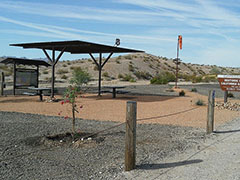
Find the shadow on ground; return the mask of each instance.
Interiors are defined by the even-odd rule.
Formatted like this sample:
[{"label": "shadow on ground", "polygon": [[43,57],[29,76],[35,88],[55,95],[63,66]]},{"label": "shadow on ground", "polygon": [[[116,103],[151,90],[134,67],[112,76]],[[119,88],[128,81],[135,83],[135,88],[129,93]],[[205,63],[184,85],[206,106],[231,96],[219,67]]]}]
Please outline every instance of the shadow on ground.
[{"label": "shadow on ground", "polygon": [[114,101],[121,100],[132,100],[140,102],[154,102],[165,101],[175,98],[179,98],[179,96],[175,97],[177,96],[151,96],[145,95],[147,96],[143,95],[117,95],[117,97],[116,98],[112,98],[112,95],[108,94],[107,95],[103,95],[100,97],[98,97],[98,96],[94,94],[94,95],[85,96],[85,98],[96,100],[116,100]]},{"label": "shadow on ground", "polygon": [[203,160],[197,159],[193,160],[184,161],[176,162],[168,163],[152,164],[142,164],[135,167],[138,169],[151,170],[158,169],[171,168],[175,167],[188,165],[193,164],[199,163],[203,162]]},{"label": "shadow on ground", "polygon": [[217,134],[231,133],[240,132],[240,130],[229,130],[227,131],[212,131]]}]

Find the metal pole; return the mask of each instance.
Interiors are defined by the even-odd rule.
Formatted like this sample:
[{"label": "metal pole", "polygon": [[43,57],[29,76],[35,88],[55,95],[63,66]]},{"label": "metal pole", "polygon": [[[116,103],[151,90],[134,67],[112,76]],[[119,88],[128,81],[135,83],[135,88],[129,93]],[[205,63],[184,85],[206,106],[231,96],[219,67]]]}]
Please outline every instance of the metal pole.
[{"label": "metal pole", "polygon": [[98,89],[98,96],[101,96],[101,78],[102,64],[102,53],[100,53],[99,58],[99,62],[98,66],[99,72],[99,76]]},{"label": "metal pole", "polygon": [[53,47],[52,54],[52,74],[51,89],[51,99],[55,98],[54,97],[54,91],[55,77],[55,50]]},{"label": "metal pole", "polygon": [[13,69],[14,73],[13,82],[13,95],[15,96],[16,80],[16,64],[14,61]]},{"label": "metal pole", "polygon": [[127,104],[126,124],[126,128],[125,145],[125,171],[129,171],[135,168],[136,156],[136,121],[137,107],[137,103],[134,101],[128,101]]},{"label": "metal pole", "polygon": [[178,88],[177,84],[178,82],[178,69],[179,55],[179,40],[178,38],[177,49],[177,53],[176,66],[176,75],[175,88]]},{"label": "metal pole", "polygon": [[37,64],[37,87],[39,87],[39,66]]}]

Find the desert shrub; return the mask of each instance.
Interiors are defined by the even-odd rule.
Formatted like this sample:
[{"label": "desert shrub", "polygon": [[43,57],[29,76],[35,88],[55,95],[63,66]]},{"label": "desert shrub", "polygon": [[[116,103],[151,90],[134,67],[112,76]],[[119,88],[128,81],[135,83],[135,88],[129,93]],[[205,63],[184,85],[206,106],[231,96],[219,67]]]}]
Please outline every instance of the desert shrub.
[{"label": "desert shrub", "polygon": [[63,64],[63,67],[67,67],[67,65],[65,64]]},{"label": "desert shrub", "polygon": [[51,82],[51,77],[45,77],[45,81],[49,83]]},{"label": "desert shrub", "polygon": [[122,74],[118,74],[118,78],[120,79],[124,77]]},{"label": "desert shrub", "polygon": [[95,65],[93,69],[95,70],[93,71],[98,71],[98,66]]},{"label": "desert shrub", "polygon": [[185,96],[185,91],[181,90],[179,93],[179,96]]},{"label": "desert shrub", "polygon": [[132,64],[129,64],[128,70],[132,72],[134,72],[134,68]]},{"label": "desert shrub", "polygon": [[127,55],[126,57],[125,55],[125,58],[131,60],[132,58],[132,56],[131,55]]},{"label": "desert shrub", "polygon": [[216,76],[204,76],[202,79],[203,82],[216,82],[217,80]]},{"label": "desert shrub", "polygon": [[103,77],[109,77],[109,76],[108,72],[104,72],[103,75]]},{"label": "desert shrub", "polygon": [[175,75],[169,72],[165,72],[160,74],[159,74],[152,78],[150,81],[151,84],[167,84],[169,82],[174,82],[175,80]]},{"label": "desert shrub", "polygon": [[67,65],[71,65],[71,62],[67,62]]},{"label": "desert shrub", "polygon": [[197,89],[196,88],[192,88],[191,91],[192,92],[197,92]]},{"label": "desert shrub", "polygon": [[205,75],[206,74],[203,70],[199,69],[198,68],[198,73],[202,75]]},{"label": "desert shrub", "polygon": [[11,71],[6,71],[5,73],[4,71],[4,75],[7,77],[12,75],[14,73]]},{"label": "desert shrub", "polygon": [[122,79],[123,79],[123,81],[136,82],[136,80],[130,75],[132,74],[125,74]]},{"label": "desert shrub", "polygon": [[149,60],[149,58],[148,57],[144,57],[143,61],[146,62],[150,61]]},{"label": "desert shrub", "polygon": [[210,74],[216,74],[216,75],[221,73],[221,70],[219,68],[215,67],[214,67],[210,70]]},{"label": "desert shrub", "polygon": [[116,58],[116,63],[119,64],[121,64],[119,60],[117,59]]},{"label": "desert shrub", "polygon": [[8,68],[8,66],[4,65],[0,65],[0,69],[6,71],[10,70]]},{"label": "desert shrub", "polygon": [[64,75],[63,76],[62,74],[61,79],[68,79],[68,76]]},{"label": "desert shrub", "polygon": [[228,91],[227,97],[233,98],[234,97],[233,93],[229,92]]},{"label": "desert shrub", "polygon": [[149,64],[149,67],[153,69],[153,65],[151,64]]},{"label": "desert shrub", "polygon": [[201,106],[205,105],[203,100],[202,99],[198,99],[195,104],[199,106]]},{"label": "desert shrub", "polygon": [[59,69],[57,72],[57,74],[63,74],[68,73],[68,70],[63,69]]},{"label": "desert shrub", "polygon": [[149,72],[141,71],[137,71],[133,73],[135,74],[134,75],[139,79],[149,80],[153,77],[152,76]]},{"label": "desert shrub", "polygon": [[45,71],[44,69],[43,74],[48,74],[49,73],[46,69]]}]

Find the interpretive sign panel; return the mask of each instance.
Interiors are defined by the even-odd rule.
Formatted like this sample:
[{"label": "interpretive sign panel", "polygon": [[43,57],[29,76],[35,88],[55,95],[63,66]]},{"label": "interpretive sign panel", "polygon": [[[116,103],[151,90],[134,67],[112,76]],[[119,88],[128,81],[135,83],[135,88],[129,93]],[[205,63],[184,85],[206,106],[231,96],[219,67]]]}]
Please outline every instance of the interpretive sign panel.
[{"label": "interpretive sign panel", "polygon": [[16,85],[14,86],[19,87],[25,86],[29,87],[27,86],[32,86],[37,87],[38,82],[38,78],[37,71],[35,70],[18,69],[17,69],[16,72]]},{"label": "interpretive sign panel", "polygon": [[224,91],[240,91],[240,75],[218,75],[217,77],[221,88]]}]

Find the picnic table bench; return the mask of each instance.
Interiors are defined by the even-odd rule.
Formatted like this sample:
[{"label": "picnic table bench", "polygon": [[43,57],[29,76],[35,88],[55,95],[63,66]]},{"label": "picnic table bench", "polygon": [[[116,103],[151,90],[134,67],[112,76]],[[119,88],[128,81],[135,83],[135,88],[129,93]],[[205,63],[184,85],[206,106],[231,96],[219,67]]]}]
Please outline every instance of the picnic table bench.
[{"label": "picnic table bench", "polygon": [[23,94],[28,95],[39,95],[40,101],[43,101],[43,94],[44,96],[43,91],[50,91],[51,89],[52,88],[40,87],[41,88],[33,87],[28,87],[29,90],[34,90],[37,92],[35,93],[30,93],[26,92]]},{"label": "picnic table bench", "polygon": [[116,94],[119,93],[120,94],[124,94],[128,92],[126,91],[121,91],[123,90],[116,91],[116,89],[122,89],[127,87],[125,86],[104,86],[104,88],[111,89],[112,89],[112,97],[115,98],[116,98]]}]

